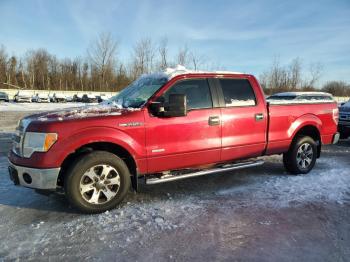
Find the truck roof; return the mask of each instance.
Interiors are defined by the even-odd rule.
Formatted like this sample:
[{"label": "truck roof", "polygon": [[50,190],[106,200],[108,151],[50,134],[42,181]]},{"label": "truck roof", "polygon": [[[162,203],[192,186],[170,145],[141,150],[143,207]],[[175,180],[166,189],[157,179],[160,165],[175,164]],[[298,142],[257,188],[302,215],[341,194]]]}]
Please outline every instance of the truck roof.
[{"label": "truck roof", "polygon": [[193,70],[187,69],[183,66],[179,65],[177,67],[173,68],[167,68],[162,72],[155,73],[149,74],[145,74],[141,77],[150,77],[161,78],[163,77],[168,79],[169,80],[179,75],[190,74],[235,74],[239,75],[244,74],[244,73],[232,71],[211,71]]}]

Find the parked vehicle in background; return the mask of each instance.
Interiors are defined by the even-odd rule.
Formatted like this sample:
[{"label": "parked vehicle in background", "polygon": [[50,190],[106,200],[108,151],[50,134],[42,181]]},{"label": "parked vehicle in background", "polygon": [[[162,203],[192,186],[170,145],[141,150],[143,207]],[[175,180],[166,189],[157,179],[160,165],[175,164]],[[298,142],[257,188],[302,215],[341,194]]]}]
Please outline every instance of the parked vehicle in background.
[{"label": "parked vehicle in background", "polygon": [[322,92],[283,92],[281,93],[277,93],[272,95],[267,98],[267,101],[274,100],[286,100],[301,101],[305,100],[312,101],[334,101],[334,99],[332,95],[328,93]]},{"label": "parked vehicle in background", "polygon": [[97,95],[96,98],[98,103],[100,103],[104,101],[101,96],[102,95]]},{"label": "parked vehicle in background", "polygon": [[14,97],[14,102],[24,102],[31,103],[32,101],[32,92],[28,91],[19,90],[19,92],[18,90]]},{"label": "parked vehicle in background", "polygon": [[72,204],[83,212],[92,213],[102,212],[115,207],[124,199],[131,185],[137,191],[139,178],[143,178],[146,184],[154,184],[261,165],[264,161],[256,158],[264,155],[283,154],[283,163],[287,171],[293,174],[305,174],[311,171],[320,155],[322,146],[337,142],[339,138],[337,131],[338,119],[338,108],[335,101],[318,102],[303,100],[303,103],[267,103],[262,89],[254,76],[247,74],[232,72],[197,72],[179,68],[155,74],[144,75],[131,84],[116,96],[109,99],[110,103],[70,110],[44,113],[26,117],[20,121],[17,134],[13,138],[13,148],[9,155],[9,174],[15,184],[42,190],[64,191],[67,198]]},{"label": "parked vehicle in background", "polygon": [[9,102],[9,97],[7,93],[5,92],[0,92],[0,101]]},{"label": "parked vehicle in background", "polygon": [[49,103],[50,101],[50,99],[48,95],[46,94],[40,93],[36,93],[32,98],[32,102],[41,103]]},{"label": "parked vehicle in background", "polygon": [[340,137],[343,139],[350,137],[350,101],[349,101],[345,103],[339,108],[339,119],[338,130],[340,133]]},{"label": "parked vehicle in background", "polygon": [[66,102],[73,102],[73,96],[67,96],[66,98]]},{"label": "parked vehicle in background", "polygon": [[54,93],[52,98],[52,102],[58,103],[62,103],[67,102],[66,97],[64,94],[60,93]]},{"label": "parked vehicle in background", "polygon": [[81,96],[80,98],[78,94],[74,94],[73,96],[73,100],[71,101],[76,102],[81,102]]},{"label": "parked vehicle in background", "polygon": [[98,103],[98,99],[95,95],[91,94],[84,94],[82,97],[81,102],[86,103]]}]

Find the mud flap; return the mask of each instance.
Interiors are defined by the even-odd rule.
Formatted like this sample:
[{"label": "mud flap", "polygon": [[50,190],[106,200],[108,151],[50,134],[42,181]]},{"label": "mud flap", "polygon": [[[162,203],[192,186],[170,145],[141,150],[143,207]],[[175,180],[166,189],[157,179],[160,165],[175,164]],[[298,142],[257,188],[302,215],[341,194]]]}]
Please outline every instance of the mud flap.
[{"label": "mud flap", "polygon": [[138,190],[138,175],[137,173],[133,175],[132,174],[131,179],[132,187],[135,193],[136,192],[137,194]]}]

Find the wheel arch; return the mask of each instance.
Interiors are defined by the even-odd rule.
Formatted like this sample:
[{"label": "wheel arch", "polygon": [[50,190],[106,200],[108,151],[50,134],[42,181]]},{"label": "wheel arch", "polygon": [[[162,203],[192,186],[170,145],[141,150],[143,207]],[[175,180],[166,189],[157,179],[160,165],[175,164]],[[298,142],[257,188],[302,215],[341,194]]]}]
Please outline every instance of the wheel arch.
[{"label": "wheel arch", "polygon": [[81,146],[73,152],[66,156],[61,165],[61,169],[58,177],[57,184],[59,186],[63,186],[64,182],[65,176],[70,167],[77,159],[94,151],[104,151],[109,152],[121,158],[126,164],[130,172],[131,176],[131,180],[133,188],[137,191],[137,187],[138,169],[136,160],[133,156],[127,149],[120,145],[115,143],[109,142],[93,142]]},{"label": "wheel arch", "polygon": [[317,146],[317,157],[319,158],[321,154],[321,146],[322,148],[321,136],[320,132],[317,126],[313,124],[307,124],[301,127],[297,130],[296,131],[293,136],[293,142],[298,138],[296,137],[304,136],[308,136],[310,137],[316,142]]}]

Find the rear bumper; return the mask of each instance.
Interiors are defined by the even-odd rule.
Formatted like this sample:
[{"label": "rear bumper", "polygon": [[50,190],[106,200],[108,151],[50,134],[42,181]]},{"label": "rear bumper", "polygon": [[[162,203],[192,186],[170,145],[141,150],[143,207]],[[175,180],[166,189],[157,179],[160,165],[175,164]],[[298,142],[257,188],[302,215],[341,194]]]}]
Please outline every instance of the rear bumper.
[{"label": "rear bumper", "polygon": [[9,172],[10,178],[14,183],[14,184],[36,189],[56,189],[57,185],[57,181],[60,170],[60,168],[41,169],[24,167],[15,165],[9,161]]}]

